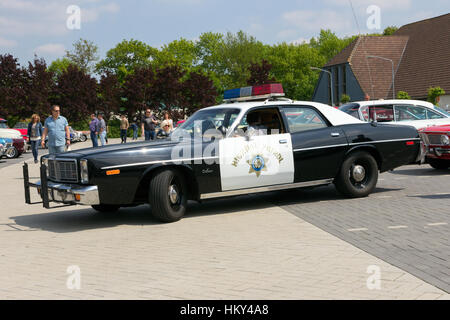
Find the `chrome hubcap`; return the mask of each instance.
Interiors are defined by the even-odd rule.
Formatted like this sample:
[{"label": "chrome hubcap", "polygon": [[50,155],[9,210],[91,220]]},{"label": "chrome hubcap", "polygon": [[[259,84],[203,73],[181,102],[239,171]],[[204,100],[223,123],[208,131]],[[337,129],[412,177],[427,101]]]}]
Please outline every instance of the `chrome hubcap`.
[{"label": "chrome hubcap", "polygon": [[173,204],[177,204],[179,199],[179,197],[177,187],[176,185],[171,185],[169,188],[168,195],[171,203]]},{"label": "chrome hubcap", "polygon": [[353,178],[356,182],[360,182],[364,180],[366,173],[365,175],[365,170],[363,166],[359,165],[355,165],[352,171],[352,174]]}]

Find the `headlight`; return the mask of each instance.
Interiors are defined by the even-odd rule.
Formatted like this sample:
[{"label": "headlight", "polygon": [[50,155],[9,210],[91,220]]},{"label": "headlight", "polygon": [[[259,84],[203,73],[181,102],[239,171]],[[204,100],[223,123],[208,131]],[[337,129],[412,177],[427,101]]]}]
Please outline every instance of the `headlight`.
[{"label": "headlight", "polygon": [[450,145],[450,138],[446,135],[441,135],[441,143],[444,145]]},{"label": "headlight", "polygon": [[41,158],[41,162],[43,166],[44,164],[48,169],[48,158],[43,158],[45,157]]},{"label": "headlight", "polygon": [[80,170],[81,183],[87,184],[89,182],[88,167],[88,160],[83,159],[81,160],[80,161],[80,166],[81,172]]}]

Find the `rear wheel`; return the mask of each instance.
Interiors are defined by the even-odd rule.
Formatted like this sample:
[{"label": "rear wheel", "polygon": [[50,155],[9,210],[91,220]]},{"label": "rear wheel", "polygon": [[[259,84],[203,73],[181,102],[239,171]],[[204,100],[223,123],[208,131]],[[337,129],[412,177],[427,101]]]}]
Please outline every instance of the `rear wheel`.
[{"label": "rear wheel", "polygon": [[87,136],[84,134],[83,133],[80,137],[80,141],[83,142],[85,142],[87,140]]},{"label": "rear wheel", "polygon": [[450,160],[437,159],[427,158],[427,163],[432,167],[435,169],[442,170],[444,170],[450,167]]},{"label": "rear wheel", "polygon": [[187,192],[186,183],[183,175],[177,170],[172,169],[158,172],[150,182],[149,189],[149,202],[151,206],[151,210],[154,217],[163,222],[174,222],[179,220],[184,216],[187,205]]},{"label": "rear wheel", "polygon": [[92,208],[98,212],[101,213],[111,213],[115,212],[119,210],[120,206],[116,205],[113,205],[101,204],[99,205],[92,205]]},{"label": "rear wheel", "polygon": [[340,171],[334,182],[336,187],[339,192],[349,197],[356,198],[369,196],[368,195],[373,191],[376,186],[378,178],[378,166],[376,161],[371,154],[363,151],[359,151],[351,154],[347,157],[343,163]]},{"label": "rear wheel", "polygon": [[6,154],[7,158],[11,159],[13,158],[17,158],[19,156],[19,152],[18,151],[15,147],[11,147]]}]

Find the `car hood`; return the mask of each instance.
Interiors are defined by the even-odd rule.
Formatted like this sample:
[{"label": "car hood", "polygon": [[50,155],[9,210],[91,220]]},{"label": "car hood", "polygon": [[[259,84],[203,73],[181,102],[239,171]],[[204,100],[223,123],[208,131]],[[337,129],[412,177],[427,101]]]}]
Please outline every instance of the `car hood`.
[{"label": "car hood", "polygon": [[450,125],[443,125],[439,126],[435,126],[426,128],[421,131],[425,132],[429,132],[442,133],[449,133],[450,131]]},{"label": "car hood", "polygon": [[15,139],[22,138],[22,136],[20,132],[14,129],[0,129],[0,138],[6,138]]}]

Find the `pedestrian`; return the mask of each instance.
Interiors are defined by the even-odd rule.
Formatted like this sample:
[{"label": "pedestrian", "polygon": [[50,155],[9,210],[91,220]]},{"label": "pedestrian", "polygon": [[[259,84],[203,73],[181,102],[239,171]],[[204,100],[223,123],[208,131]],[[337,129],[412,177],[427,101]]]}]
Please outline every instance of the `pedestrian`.
[{"label": "pedestrian", "polygon": [[42,139],[43,132],[43,128],[41,123],[40,120],[40,116],[36,114],[33,114],[31,118],[31,122],[28,124],[28,128],[27,133],[31,146],[32,152],[34,159],[34,163],[38,163],[38,148]]},{"label": "pedestrian", "polygon": [[156,124],[158,123],[156,119],[153,115],[150,109],[147,109],[143,118],[142,119],[142,136],[145,136],[146,141],[150,140],[154,140],[156,136],[155,132]]},{"label": "pedestrian", "polygon": [[49,154],[64,153],[66,145],[70,147],[70,133],[68,123],[66,118],[60,115],[61,111],[59,105],[53,105],[51,109],[52,115],[45,120],[41,143],[42,148],[46,147],[45,146],[45,140],[48,135],[48,142]]},{"label": "pedestrian", "polygon": [[121,115],[120,126],[120,131],[121,143],[126,143],[127,137],[127,131],[129,127],[129,123],[125,115]]},{"label": "pedestrian", "polygon": [[137,122],[133,122],[131,125],[131,127],[133,131],[133,140],[137,140],[138,138],[138,127],[136,123]]},{"label": "pedestrian", "polygon": [[101,146],[104,146],[106,143],[106,124],[102,114],[99,114],[98,117],[97,131],[99,135],[101,144]]},{"label": "pedestrian", "polygon": [[171,133],[173,130],[173,120],[171,119],[170,118],[169,112],[166,111],[164,114],[164,119],[161,123],[161,127],[167,135]]},{"label": "pedestrian", "polygon": [[89,125],[90,133],[90,137],[92,142],[93,148],[99,147],[98,146],[98,120],[95,115],[96,114],[91,114],[91,121]]}]

